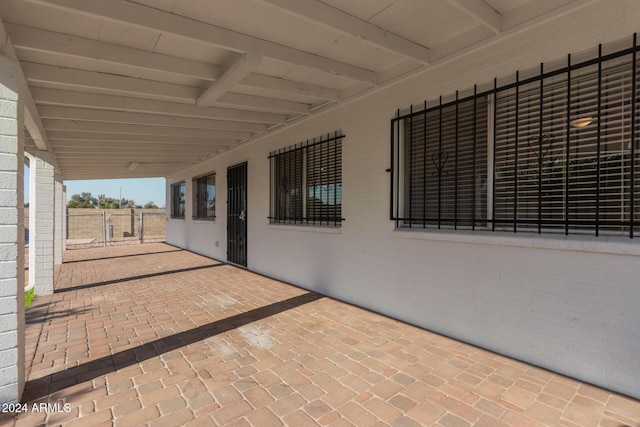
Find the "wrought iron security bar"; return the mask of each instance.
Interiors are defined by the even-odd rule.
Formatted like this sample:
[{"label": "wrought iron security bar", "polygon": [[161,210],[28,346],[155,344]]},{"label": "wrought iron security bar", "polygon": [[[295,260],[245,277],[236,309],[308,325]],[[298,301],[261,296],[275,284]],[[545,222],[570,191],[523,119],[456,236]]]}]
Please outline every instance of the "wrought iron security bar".
[{"label": "wrought iron security bar", "polygon": [[640,123],[637,113],[638,44],[634,34],[631,47],[604,55],[600,45],[596,57],[575,64],[568,54],[566,66],[548,72],[542,63],[537,74],[522,80],[520,71],[515,74],[515,81],[499,86],[496,78],[492,88],[480,91],[474,85],[473,94],[445,102],[441,96],[436,103],[404,114],[399,111],[391,121],[391,169],[390,217],[398,227],[417,228],[439,227],[473,229],[575,233],[590,234],[626,234],[632,238],[640,231],[639,157],[636,133]]},{"label": "wrought iron security bar", "polygon": [[324,137],[316,138],[285,148],[270,153],[271,200],[271,214],[268,218],[271,224],[283,224],[325,225],[341,226],[342,219],[342,140],[345,136],[336,131],[333,135],[329,134]]},{"label": "wrought iron security bar", "polygon": [[171,185],[171,218],[176,219],[185,219],[186,189],[186,183],[183,181]]},{"label": "wrought iron security bar", "polygon": [[212,221],[216,219],[215,203],[216,201],[215,172],[210,172],[192,178],[192,219],[199,220],[208,220]]}]

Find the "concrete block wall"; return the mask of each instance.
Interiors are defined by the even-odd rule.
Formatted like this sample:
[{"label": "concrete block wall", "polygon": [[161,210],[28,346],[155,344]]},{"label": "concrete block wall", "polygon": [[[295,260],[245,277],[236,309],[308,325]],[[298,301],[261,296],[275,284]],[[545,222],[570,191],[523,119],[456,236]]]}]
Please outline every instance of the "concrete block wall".
[{"label": "concrete block wall", "polygon": [[[226,168],[241,162],[248,161],[248,268],[332,296],[512,357],[640,398],[640,309],[640,241],[621,237],[584,237],[438,230],[416,231],[396,230],[389,218],[389,125],[395,111],[433,99],[494,81],[493,77],[513,76],[516,71],[539,66],[540,61],[564,60],[567,54],[596,48],[598,44],[629,38],[640,29],[640,2],[628,0],[613,2],[590,2],[568,16],[561,13],[539,21],[531,30],[512,29],[495,37],[483,48],[468,51],[461,58],[441,58],[420,75],[398,82],[360,100],[348,101],[332,111],[321,113],[301,124],[286,127],[275,134],[169,177],[167,185],[183,180],[187,182],[187,210],[190,206],[190,178],[214,170],[217,174],[217,206],[221,207],[215,222],[206,223],[190,220],[168,220],[167,242],[222,260],[226,259]],[[338,229],[314,227],[269,225],[269,151],[338,130],[343,132],[343,226]]]},{"label": "concrete block wall", "polygon": [[24,348],[24,228],[22,210],[24,205],[23,200],[24,128],[18,86],[18,66],[15,60],[0,55],[0,269],[2,280],[0,280],[0,403],[14,403],[19,401],[24,385]]},{"label": "concrete block wall", "polygon": [[103,240],[103,212],[105,216],[106,225],[113,225],[113,235],[114,239],[120,239],[124,237],[139,237],[139,221],[141,212],[147,214],[144,219],[144,232],[147,237],[156,236],[164,236],[166,232],[166,220],[164,214],[166,209],[133,209],[133,214],[131,209],[90,209],[72,208],[67,210],[66,224],[67,228],[66,239],[82,239],[93,238],[99,241]]},{"label": "concrete block wall", "polygon": [[[153,237],[161,237],[166,235],[166,222],[165,209],[145,209],[141,211],[144,213],[144,237],[150,238]],[[140,210],[135,210],[135,214],[139,216]]]},{"label": "concrete block wall", "polygon": [[67,227],[66,239],[86,239],[91,238],[102,241],[104,232],[103,227],[103,223],[102,210],[90,209],[68,209],[65,220]]}]

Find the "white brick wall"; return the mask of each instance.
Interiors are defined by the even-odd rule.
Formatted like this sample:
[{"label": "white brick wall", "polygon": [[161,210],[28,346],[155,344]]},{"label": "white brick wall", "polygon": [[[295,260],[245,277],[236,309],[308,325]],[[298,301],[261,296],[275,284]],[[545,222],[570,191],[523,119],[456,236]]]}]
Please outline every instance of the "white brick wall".
[{"label": "white brick wall", "polygon": [[41,295],[53,294],[55,256],[54,251],[54,243],[56,215],[55,202],[56,197],[55,180],[55,158],[52,153],[39,151],[31,162],[30,175],[30,186],[31,190],[29,219],[30,223],[29,268],[30,273],[29,278],[30,285],[35,286],[35,293]]},{"label": "white brick wall", "polygon": [[[394,112],[455,91],[468,89],[533,66],[625,37],[640,29],[640,2],[629,0],[612,2],[591,2],[574,13],[540,21],[532,30],[512,29],[495,37],[485,47],[470,51],[460,58],[444,58],[424,73],[315,117],[169,178],[168,184],[185,179],[189,193],[190,177],[213,170],[217,172],[217,222],[198,224],[187,215],[186,221],[168,221],[167,242],[220,259],[226,259],[226,167],[245,161],[249,164],[248,237],[248,260],[249,268],[389,315],[474,344],[640,398],[640,309],[640,239],[541,237],[537,235],[435,231],[421,232],[395,231],[389,215],[389,125]],[[269,214],[269,151],[337,130],[344,132],[343,147],[343,226],[338,232],[306,227],[269,226],[267,218]]]},{"label": "white brick wall", "polygon": [[64,227],[63,225],[66,221],[66,206],[61,176],[56,176],[54,185],[55,187],[55,214],[54,233],[55,237],[54,248],[54,264],[57,265],[62,264],[63,259],[64,243],[65,238],[64,235]]},{"label": "white brick wall", "polygon": [[66,200],[67,192],[66,185],[62,185],[62,199],[61,203],[62,219],[62,227],[61,244],[63,255],[66,250],[67,225],[67,219],[66,221],[67,215]]},{"label": "white brick wall", "polygon": [[0,276],[0,403],[19,401],[24,385],[24,252],[23,195],[23,146],[24,130],[22,119],[22,110],[19,102],[17,76],[18,66],[15,60],[0,56]]}]

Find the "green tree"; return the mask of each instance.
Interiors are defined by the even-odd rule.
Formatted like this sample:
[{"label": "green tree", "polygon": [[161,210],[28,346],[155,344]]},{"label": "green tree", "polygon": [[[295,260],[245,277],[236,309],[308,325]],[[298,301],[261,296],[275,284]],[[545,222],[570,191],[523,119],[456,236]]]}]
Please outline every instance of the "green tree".
[{"label": "green tree", "polygon": [[145,210],[146,209],[158,209],[158,207],[155,203],[154,201],[149,201],[143,206]]},{"label": "green tree", "polygon": [[100,209],[115,209],[119,208],[119,201],[116,199],[109,197],[108,197],[104,194],[102,194],[98,196],[97,201],[97,207]]},{"label": "green tree", "polygon": [[89,193],[87,192],[83,192],[80,194],[76,194],[72,195],[67,205],[68,208],[96,208],[98,204],[98,200]]}]

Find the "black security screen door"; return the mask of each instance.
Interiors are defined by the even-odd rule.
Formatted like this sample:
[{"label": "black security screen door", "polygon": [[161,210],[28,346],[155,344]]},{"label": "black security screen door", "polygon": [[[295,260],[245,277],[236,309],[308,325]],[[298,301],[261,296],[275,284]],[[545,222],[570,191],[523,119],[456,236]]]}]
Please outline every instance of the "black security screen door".
[{"label": "black security screen door", "polygon": [[227,258],[229,262],[247,267],[247,244],[246,240],[247,232],[247,164],[243,163],[229,168],[227,179],[228,184],[227,234],[228,238],[227,247]]}]

